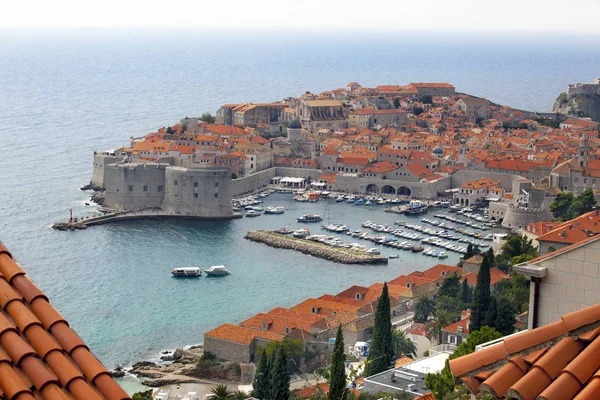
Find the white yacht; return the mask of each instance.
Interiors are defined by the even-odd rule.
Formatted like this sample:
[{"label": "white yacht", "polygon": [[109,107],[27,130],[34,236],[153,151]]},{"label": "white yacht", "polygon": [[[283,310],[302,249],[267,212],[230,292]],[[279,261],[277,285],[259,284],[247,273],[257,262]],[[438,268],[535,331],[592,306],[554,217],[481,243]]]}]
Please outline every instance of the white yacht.
[{"label": "white yacht", "polygon": [[292,236],[298,238],[305,238],[310,235],[310,230],[306,228],[302,229],[299,229],[292,232]]},{"label": "white yacht", "polygon": [[274,206],[276,207],[268,207],[264,210],[265,214],[283,214],[285,210],[284,207],[278,206]]},{"label": "white yacht", "polygon": [[230,271],[224,266],[222,265],[218,265],[220,266],[212,266],[208,269],[204,271],[208,276],[220,276],[229,275]]},{"label": "white yacht", "polygon": [[261,215],[260,212],[257,211],[253,209],[249,210],[245,213],[246,218],[247,217],[256,217]]},{"label": "white yacht", "polygon": [[183,268],[178,268],[171,270],[172,274],[176,277],[197,277],[201,276],[202,272],[200,268],[198,267],[181,267]]}]

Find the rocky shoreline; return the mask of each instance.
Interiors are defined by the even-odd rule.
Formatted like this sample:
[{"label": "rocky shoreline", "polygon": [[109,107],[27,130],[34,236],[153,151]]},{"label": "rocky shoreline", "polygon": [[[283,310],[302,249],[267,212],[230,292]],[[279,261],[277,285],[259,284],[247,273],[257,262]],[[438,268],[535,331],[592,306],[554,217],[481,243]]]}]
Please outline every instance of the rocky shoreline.
[{"label": "rocky shoreline", "polygon": [[388,264],[388,258],[386,257],[373,255],[350,250],[342,248],[333,248],[322,244],[299,239],[291,238],[284,235],[262,230],[250,231],[246,234],[245,239],[265,244],[272,247],[279,248],[296,250],[306,254],[332,261],[347,264]]},{"label": "rocky shoreline", "polygon": [[173,352],[163,351],[160,360],[166,364],[149,361],[142,361],[135,363],[129,368],[118,367],[111,371],[111,375],[115,378],[121,378],[128,374],[138,377],[143,385],[151,387],[159,387],[172,384],[197,382],[200,380],[196,377],[197,365],[204,352],[202,346],[194,346],[187,350],[178,348]]}]

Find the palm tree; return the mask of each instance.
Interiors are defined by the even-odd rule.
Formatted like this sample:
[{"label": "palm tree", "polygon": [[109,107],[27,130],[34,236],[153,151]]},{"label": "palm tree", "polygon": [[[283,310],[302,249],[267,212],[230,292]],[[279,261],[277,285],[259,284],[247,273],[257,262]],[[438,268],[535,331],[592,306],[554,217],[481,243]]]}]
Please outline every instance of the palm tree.
[{"label": "palm tree", "polygon": [[211,389],[212,394],[214,394],[214,400],[230,400],[234,394],[228,386],[223,384],[219,384]]},{"label": "palm tree", "polygon": [[424,327],[427,337],[431,340],[435,337],[439,345],[442,341],[442,330],[447,326],[453,322],[452,317],[450,313],[444,310],[439,310],[433,313],[433,317],[425,323]]},{"label": "palm tree", "polygon": [[415,306],[415,311],[414,318],[415,322],[423,323],[427,322],[429,316],[433,313],[435,309],[435,305],[434,301],[430,298],[426,296],[419,298]]},{"label": "palm tree", "polygon": [[244,400],[250,397],[247,393],[241,390],[237,390],[232,393],[232,399],[237,400]]},{"label": "palm tree", "polygon": [[403,355],[407,355],[412,357],[416,357],[416,352],[417,348],[414,342],[406,335],[404,331],[396,330],[392,330],[392,344],[394,352],[396,356]]}]

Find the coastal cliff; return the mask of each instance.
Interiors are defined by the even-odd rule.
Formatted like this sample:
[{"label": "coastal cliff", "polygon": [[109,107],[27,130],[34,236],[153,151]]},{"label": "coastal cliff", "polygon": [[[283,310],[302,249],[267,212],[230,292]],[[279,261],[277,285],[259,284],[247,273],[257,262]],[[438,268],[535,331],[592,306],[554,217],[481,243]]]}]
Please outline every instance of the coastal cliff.
[{"label": "coastal cliff", "polygon": [[590,118],[594,121],[600,122],[600,94],[588,94],[578,93],[569,95],[566,91],[559,95],[554,104],[552,110],[554,113],[558,113],[580,117],[586,117]]}]

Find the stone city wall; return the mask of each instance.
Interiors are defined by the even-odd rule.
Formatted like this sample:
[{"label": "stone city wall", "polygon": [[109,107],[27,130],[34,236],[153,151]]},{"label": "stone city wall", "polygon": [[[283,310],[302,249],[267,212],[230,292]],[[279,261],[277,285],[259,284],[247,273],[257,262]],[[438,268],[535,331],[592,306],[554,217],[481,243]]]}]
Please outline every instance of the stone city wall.
[{"label": "stone city wall", "polygon": [[210,337],[205,335],[204,340],[204,351],[214,354],[217,358],[244,363],[250,362],[250,345],[246,345],[228,341]]},{"label": "stone city wall", "polygon": [[175,214],[199,216],[215,218],[222,217],[228,217],[232,215],[231,200],[231,183],[230,174],[226,168],[217,167],[189,168],[168,166],[166,170],[165,179],[165,199],[162,207],[164,211]]},{"label": "stone city wall", "polygon": [[522,176],[513,174],[492,172],[488,171],[465,170],[461,170],[451,176],[451,188],[457,188],[470,181],[486,178],[499,182],[500,186],[507,192],[512,192],[512,181],[520,179],[524,179]]},{"label": "stone city wall", "polygon": [[165,173],[165,169],[169,165],[165,164],[146,163],[148,164],[115,164],[107,165],[105,169],[105,200],[103,206],[119,210],[137,210],[147,208],[156,208],[161,207],[164,197]]},{"label": "stone city wall", "polygon": [[396,180],[380,179],[369,177],[361,177],[350,175],[337,175],[334,188],[337,190],[350,193],[362,194],[366,194],[369,186],[369,192],[380,193],[384,187],[392,187],[397,194],[402,194],[401,188],[409,188],[411,197],[426,199],[432,199],[437,198],[439,194],[443,195],[446,190],[451,188],[449,176],[442,178],[436,181],[423,183],[419,182],[409,182]]},{"label": "stone city wall", "polygon": [[100,153],[95,153],[93,161],[93,168],[91,182],[94,185],[98,187],[105,187],[105,170],[107,165],[123,160],[124,156],[113,156],[107,155]]}]

